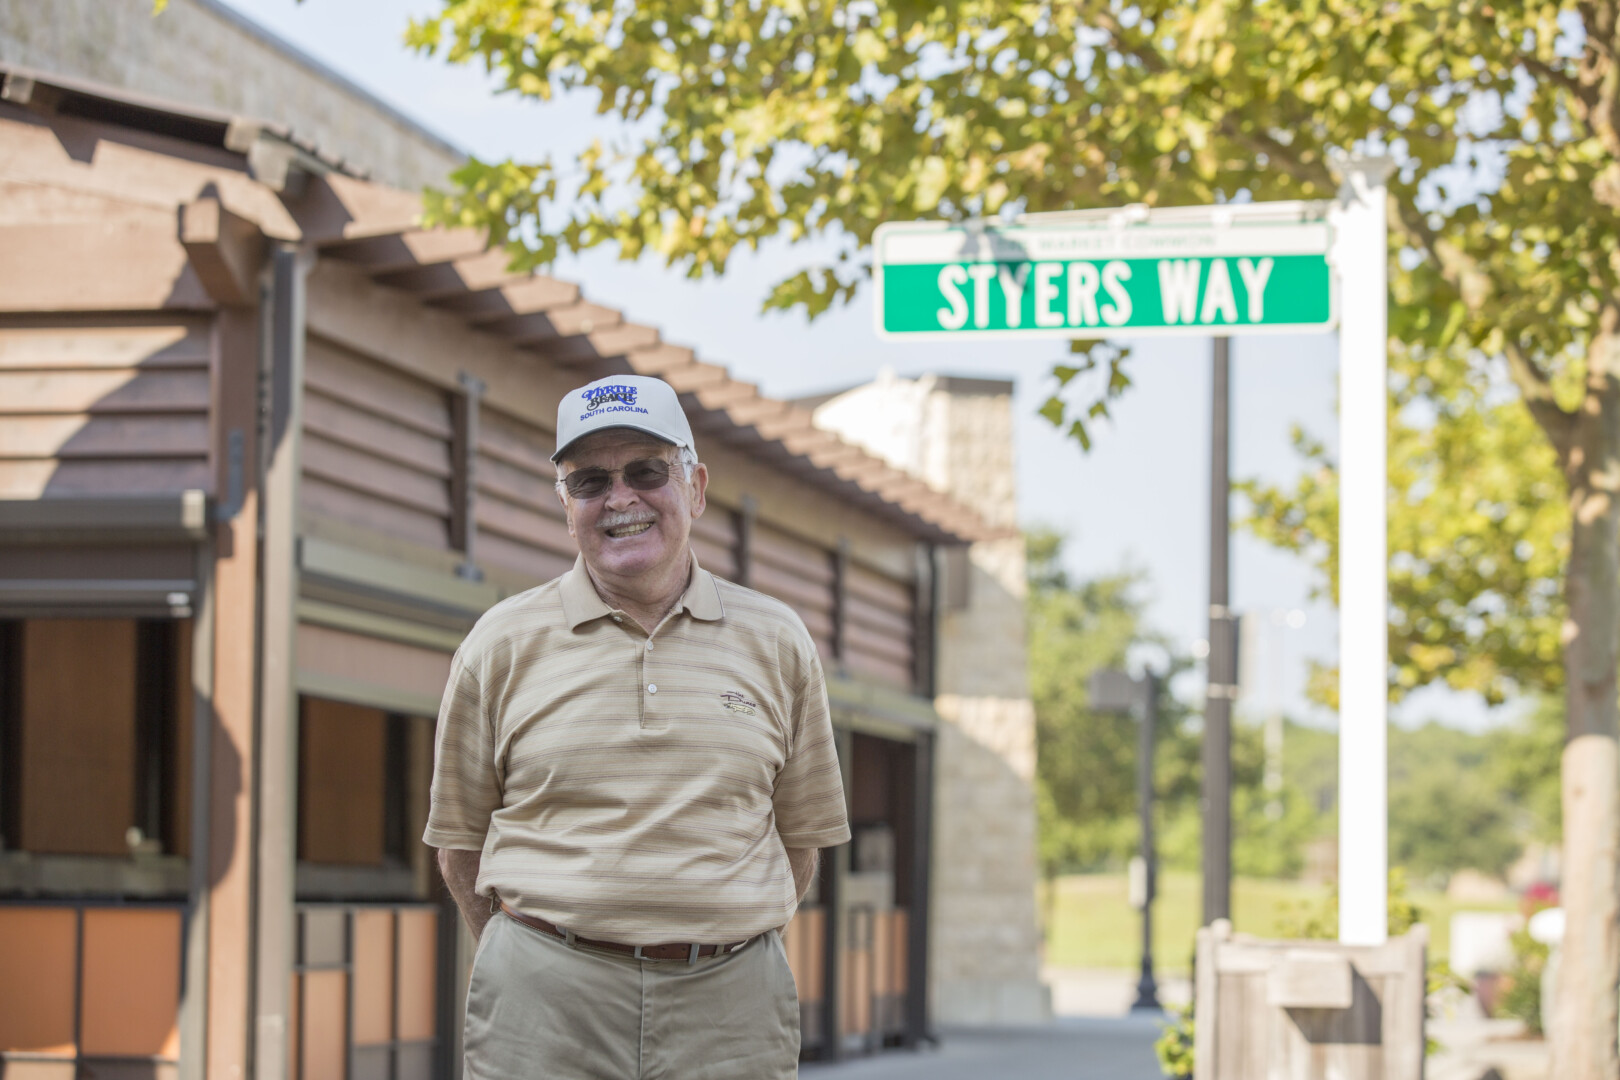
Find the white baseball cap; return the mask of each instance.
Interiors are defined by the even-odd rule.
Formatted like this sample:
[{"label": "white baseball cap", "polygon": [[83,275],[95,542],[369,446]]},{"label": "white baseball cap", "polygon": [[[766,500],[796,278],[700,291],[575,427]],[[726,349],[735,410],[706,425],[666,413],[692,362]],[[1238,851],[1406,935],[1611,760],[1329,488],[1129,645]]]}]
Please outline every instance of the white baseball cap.
[{"label": "white baseball cap", "polygon": [[659,378],[638,375],[622,375],[604,378],[567,393],[558,404],[557,451],[550,457],[553,463],[558,462],[574,442],[595,432],[615,428],[627,428],[643,432],[680,448],[695,449],[690,425],[673,387]]}]

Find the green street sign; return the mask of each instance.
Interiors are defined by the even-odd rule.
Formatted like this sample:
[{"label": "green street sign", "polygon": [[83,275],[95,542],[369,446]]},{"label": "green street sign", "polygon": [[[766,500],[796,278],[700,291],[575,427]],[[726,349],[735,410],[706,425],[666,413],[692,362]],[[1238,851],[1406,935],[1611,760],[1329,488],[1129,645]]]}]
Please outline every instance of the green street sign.
[{"label": "green street sign", "polygon": [[960,226],[926,223],[884,224],[876,230],[877,330],[882,337],[908,338],[1149,336],[1324,331],[1336,325],[1335,281],[1327,256],[1333,235],[1326,220],[1254,223],[1214,219],[1221,208],[1209,208],[1211,220],[1184,224],[1125,224],[1116,218],[1034,225]]}]

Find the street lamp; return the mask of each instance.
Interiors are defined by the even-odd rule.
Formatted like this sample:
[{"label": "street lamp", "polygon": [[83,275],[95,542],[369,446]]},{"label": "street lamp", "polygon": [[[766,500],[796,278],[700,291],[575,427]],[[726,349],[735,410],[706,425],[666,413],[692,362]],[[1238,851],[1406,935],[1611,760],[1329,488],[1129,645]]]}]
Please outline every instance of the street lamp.
[{"label": "street lamp", "polygon": [[1149,669],[1138,679],[1119,669],[1103,669],[1093,673],[1090,680],[1090,708],[1100,712],[1132,715],[1138,723],[1138,783],[1140,826],[1140,848],[1143,867],[1141,965],[1136,999],[1130,1010],[1162,1012],[1153,971],[1152,940],[1152,906],[1156,890],[1156,869],[1152,825],[1154,739],[1157,719],[1157,701],[1160,677]]}]

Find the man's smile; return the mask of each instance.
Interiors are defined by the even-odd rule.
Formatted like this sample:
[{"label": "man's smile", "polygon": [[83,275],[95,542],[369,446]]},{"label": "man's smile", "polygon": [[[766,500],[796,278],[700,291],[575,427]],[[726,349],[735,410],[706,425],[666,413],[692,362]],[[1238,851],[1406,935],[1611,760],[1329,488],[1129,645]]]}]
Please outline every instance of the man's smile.
[{"label": "man's smile", "polygon": [[617,539],[621,539],[635,536],[650,529],[654,522],[646,521],[638,523],[614,527],[605,530],[610,537]]}]

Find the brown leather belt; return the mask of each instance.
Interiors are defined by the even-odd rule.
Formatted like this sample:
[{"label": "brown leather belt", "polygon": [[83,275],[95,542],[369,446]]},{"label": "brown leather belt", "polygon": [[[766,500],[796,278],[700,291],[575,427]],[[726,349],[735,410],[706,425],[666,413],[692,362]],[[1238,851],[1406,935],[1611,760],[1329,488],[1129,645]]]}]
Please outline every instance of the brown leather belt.
[{"label": "brown leather belt", "polygon": [[507,916],[527,926],[563,940],[570,945],[582,945],[628,955],[638,959],[695,961],[700,958],[737,951],[751,939],[721,945],[688,943],[673,943],[643,946],[633,946],[621,943],[581,937],[543,919],[522,913],[502,902],[499,909]]}]

